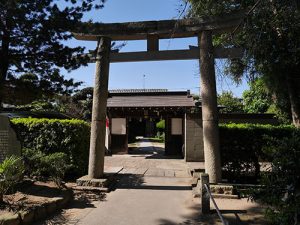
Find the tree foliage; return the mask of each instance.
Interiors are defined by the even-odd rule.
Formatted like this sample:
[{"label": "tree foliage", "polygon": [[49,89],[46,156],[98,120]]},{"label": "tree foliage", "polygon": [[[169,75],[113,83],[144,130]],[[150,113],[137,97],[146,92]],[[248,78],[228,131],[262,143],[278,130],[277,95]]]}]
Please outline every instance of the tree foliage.
[{"label": "tree foliage", "polygon": [[268,91],[265,84],[262,79],[257,79],[254,81],[250,82],[250,89],[243,92],[244,110],[248,113],[266,113],[272,104],[272,97],[270,93]]},{"label": "tree foliage", "polygon": [[165,120],[160,120],[160,121],[156,123],[156,127],[159,131],[163,132],[165,128]]},{"label": "tree foliage", "polygon": [[299,192],[300,188],[300,138],[299,133],[295,132],[289,137],[282,137],[279,139],[269,137],[265,141],[264,153],[270,157],[271,161],[271,168],[262,178],[262,187],[254,192],[253,195],[254,199],[260,200],[264,203],[268,204],[267,215],[273,224],[278,225],[282,225],[299,224],[300,214],[300,196]]},{"label": "tree foliage", "polygon": [[239,10],[244,10],[248,12],[239,27],[234,33],[224,34],[215,37],[215,43],[227,47],[233,46],[245,48],[245,53],[243,58],[230,61],[228,71],[234,78],[239,78],[242,74],[247,74],[249,78],[263,76],[268,88],[272,94],[276,96],[277,102],[283,102],[287,100],[294,125],[300,127],[300,82],[299,78],[300,64],[300,27],[299,23],[300,19],[300,14],[299,10],[300,6],[299,1],[294,0],[290,1],[274,0],[263,1],[243,0],[233,0],[229,1],[219,0],[188,0],[191,4],[190,16],[197,16],[218,15],[233,12]]},{"label": "tree foliage", "polygon": [[224,92],[223,92],[217,96],[218,105],[225,107],[221,109],[220,108],[220,112],[225,113],[240,113],[244,112],[243,107],[242,99],[235,97],[231,91],[226,91]]},{"label": "tree foliage", "polygon": [[47,154],[39,150],[34,149],[30,149],[24,148],[22,151],[22,157],[24,162],[25,170],[25,174],[31,178],[37,177],[38,179],[45,178],[50,178],[56,183],[58,187],[62,187],[62,181],[65,177],[65,172],[73,166],[69,164],[68,155],[62,152],[58,152]]},{"label": "tree foliage", "polygon": [[41,77],[31,73],[25,73],[18,77],[10,76],[4,88],[5,92],[4,97],[4,101],[12,105],[23,105],[30,104],[35,101],[44,102],[49,102],[49,100],[59,99],[59,97],[65,96],[69,96],[78,90],[78,88],[83,82],[75,82],[74,79],[65,79],[65,77],[59,73],[59,70],[54,70],[52,74],[47,74]]},{"label": "tree foliage", "polygon": [[3,201],[3,195],[5,194],[19,182],[23,177],[24,167],[23,163],[19,157],[13,155],[9,157],[8,157],[1,163],[0,164],[0,203],[4,202]]},{"label": "tree foliage", "polygon": [[68,111],[71,112],[72,116],[76,118],[83,119],[89,121],[91,120],[92,113],[93,93],[93,89],[92,87],[88,87],[83,89],[82,89],[72,96],[71,100],[68,105],[69,107]]},{"label": "tree foliage", "polygon": [[84,13],[95,8],[97,9],[103,7],[104,0],[66,0],[62,1],[50,0],[0,0],[0,108],[2,101],[4,83],[8,75],[14,75],[18,73],[32,73],[41,76],[45,76],[52,73],[56,68],[62,67],[69,71],[77,68],[81,65],[87,63],[88,58],[82,55],[84,48],[80,47],[70,47],[63,44],[72,37],[70,31],[75,29],[82,18]]},{"label": "tree foliage", "polygon": [[250,89],[243,92],[243,96],[244,108],[245,112],[250,113],[270,113],[275,114],[276,118],[278,119],[280,123],[285,124],[291,124],[290,116],[290,112],[289,107],[288,100],[283,98],[278,99],[275,94],[272,94],[269,90],[266,84],[262,78],[258,78],[250,82]]}]

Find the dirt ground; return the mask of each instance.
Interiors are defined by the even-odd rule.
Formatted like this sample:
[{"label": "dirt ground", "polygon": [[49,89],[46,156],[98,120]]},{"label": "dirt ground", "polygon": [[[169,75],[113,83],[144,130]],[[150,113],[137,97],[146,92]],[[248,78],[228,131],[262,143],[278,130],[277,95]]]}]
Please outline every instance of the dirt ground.
[{"label": "dirt ground", "polygon": [[57,186],[54,182],[39,182],[41,181],[33,182],[28,180],[17,186],[14,193],[4,195],[4,204],[0,205],[1,210],[0,211],[0,215],[4,214],[8,212],[14,212],[22,210],[27,210],[43,203],[49,202],[57,198],[62,197],[62,191]]},{"label": "dirt ground", "polygon": [[[0,207],[0,216],[2,215],[13,214],[19,211],[25,211],[29,210],[46,203],[54,201],[56,199],[63,197],[62,190],[58,188],[54,182],[45,182],[37,181],[35,182],[27,181],[17,186],[13,193],[4,195],[4,203]],[[73,224],[74,217],[76,220],[80,219],[80,215],[85,215],[90,210],[94,208],[97,202],[105,200],[106,194],[102,193],[95,194],[91,193],[86,193],[78,191],[74,191],[74,197],[68,205],[67,208],[57,212],[56,214],[51,215],[43,221],[36,222],[35,224]]]},{"label": "dirt ground", "polygon": [[106,194],[104,193],[87,193],[79,191],[74,191],[74,199],[70,202],[66,208],[47,218],[43,221],[35,223],[34,225],[70,225],[77,224],[82,218],[88,214],[94,209],[96,208],[100,201],[101,202],[106,201]]}]

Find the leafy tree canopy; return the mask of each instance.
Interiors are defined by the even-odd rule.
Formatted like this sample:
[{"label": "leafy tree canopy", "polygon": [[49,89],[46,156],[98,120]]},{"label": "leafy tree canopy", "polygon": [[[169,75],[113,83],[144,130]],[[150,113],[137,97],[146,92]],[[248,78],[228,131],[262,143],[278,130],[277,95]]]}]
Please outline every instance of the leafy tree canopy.
[{"label": "leafy tree canopy", "polygon": [[4,82],[9,75],[14,75],[20,73],[32,73],[41,76],[45,76],[52,73],[56,68],[62,67],[69,71],[77,68],[81,65],[87,63],[87,57],[81,56],[85,48],[80,47],[70,47],[63,44],[72,37],[70,31],[75,29],[82,18],[84,13],[93,9],[98,9],[102,7],[105,0],[66,0],[62,1],[54,0],[0,0],[0,108],[2,103]]},{"label": "leafy tree canopy", "polygon": [[252,198],[261,202],[267,205],[266,213],[267,217],[270,221],[270,224],[281,225],[299,224],[300,194],[299,196],[300,180],[299,172],[300,168],[300,138],[299,134],[296,130],[288,137],[280,137],[280,139],[265,137],[265,145],[263,149],[264,154],[269,157],[270,167],[269,171],[262,173],[262,178],[260,183],[262,184],[261,188],[252,190]]},{"label": "leafy tree canopy", "polygon": [[233,78],[237,79],[246,74],[251,79],[262,75],[270,92],[276,96],[277,102],[288,102],[289,111],[292,116],[294,125],[300,127],[300,82],[299,78],[300,64],[300,28],[299,24],[300,18],[300,6],[299,1],[295,0],[288,1],[276,0],[263,1],[251,0],[232,0],[228,1],[222,0],[188,0],[191,5],[189,16],[204,16],[219,15],[232,12],[239,10],[244,10],[247,12],[239,27],[232,33],[215,36],[214,41],[216,45],[241,47],[245,49],[245,53],[243,59],[235,59],[230,61],[227,71]]},{"label": "leafy tree canopy", "polygon": [[160,121],[156,123],[156,128],[160,130],[160,131],[164,131],[165,127],[165,120],[160,120]]},{"label": "leafy tree canopy", "polygon": [[243,112],[243,106],[242,99],[235,97],[231,91],[225,91],[223,92],[217,96],[218,100],[218,105],[225,107],[221,109],[220,108],[220,112],[225,113],[239,113]]},{"label": "leafy tree canopy", "polygon": [[92,87],[88,87],[81,90],[72,96],[71,103],[70,101],[69,106],[71,110],[73,115],[72,116],[77,118],[86,120],[90,121],[91,120],[92,112],[93,92],[93,88]]},{"label": "leafy tree canopy", "polygon": [[272,97],[262,79],[257,79],[254,81],[250,82],[250,89],[243,92],[244,110],[248,113],[266,113],[271,105],[272,103]]},{"label": "leafy tree canopy", "polygon": [[4,88],[5,92],[4,97],[5,102],[14,105],[20,105],[29,104],[35,101],[43,101],[54,100],[60,97],[65,96],[69,96],[78,90],[78,88],[83,82],[76,82],[72,79],[65,79],[65,77],[59,73],[59,70],[55,69],[52,74],[47,74],[41,77],[31,73],[25,73],[18,77],[10,76]]}]

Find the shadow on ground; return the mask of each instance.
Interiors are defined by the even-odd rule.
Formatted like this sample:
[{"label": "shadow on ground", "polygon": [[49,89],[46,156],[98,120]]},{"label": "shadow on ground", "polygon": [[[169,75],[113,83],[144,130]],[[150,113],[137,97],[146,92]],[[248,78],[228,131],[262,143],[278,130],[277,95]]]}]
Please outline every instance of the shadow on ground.
[{"label": "shadow on ground", "polygon": [[[128,152],[128,154],[132,157],[143,157],[146,159],[180,159],[184,158],[180,155],[165,155],[165,149],[166,148],[162,147],[164,142],[161,142],[161,141],[154,138],[142,138],[137,140],[139,141],[133,145],[136,145],[132,147],[129,147]],[[146,143],[146,146],[142,146],[142,143]]]},{"label": "shadow on ground", "polygon": [[112,188],[112,192],[113,191],[117,189],[135,189],[154,190],[192,190],[192,188],[189,184],[189,186],[181,186],[183,185],[178,186],[158,185],[153,185],[145,184],[143,175],[129,174],[119,174],[117,175],[116,176],[116,185]]},{"label": "shadow on ground", "polygon": [[134,155],[150,155],[155,154],[164,155],[165,153],[164,148],[160,147],[146,146],[144,147],[135,147],[129,148],[129,154]]},{"label": "shadow on ground", "polygon": [[165,149],[161,147],[156,147],[149,146],[145,147],[141,147],[129,148],[128,153],[132,157],[143,157],[146,159],[182,159],[182,156],[180,155],[165,155]]},{"label": "shadow on ground", "polygon": [[[225,220],[231,225],[266,225],[268,224],[263,216],[263,212],[261,209],[258,213],[256,208],[249,208],[246,210],[220,210]],[[160,219],[157,224],[162,225],[221,225],[223,224],[217,214],[215,210],[211,210],[210,214],[205,215],[201,214],[201,206],[202,205],[198,204],[193,207],[189,208],[195,212],[188,216],[184,216],[184,221],[181,223],[174,222],[170,220],[164,219]]]},{"label": "shadow on ground", "polygon": [[24,194],[28,195],[32,195],[41,197],[45,197],[50,198],[60,196],[62,195],[61,191],[57,186],[53,184],[54,186],[43,184],[39,182],[31,182],[31,181],[26,184],[22,186],[17,186],[16,190],[15,191],[21,192]]},{"label": "shadow on ground", "polygon": [[96,208],[95,204],[99,202],[100,201],[106,201],[106,194],[104,193],[88,193],[80,191],[75,191],[74,194],[74,198],[68,205],[68,207],[47,218],[45,221],[36,222],[34,225],[68,225],[77,224],[79,220],[80,219],[75,216],[75,220],[71,217],[77,214],[80,214],[79,210],[86,209],[91,208],[89,209]]},{"label": "shadow on ground", "polygon": [[129,174],[119,174],[115,176],[115,182],[114,180],[115,185],[111,188],[111,191],[113,191],[117,189],[134,189],[140,187],[145,183],[143,175]]}]

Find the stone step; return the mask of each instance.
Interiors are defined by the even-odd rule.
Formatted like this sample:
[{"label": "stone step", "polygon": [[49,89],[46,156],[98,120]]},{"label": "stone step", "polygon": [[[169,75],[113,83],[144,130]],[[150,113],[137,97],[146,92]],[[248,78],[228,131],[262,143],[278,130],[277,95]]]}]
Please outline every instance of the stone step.
[{"label": "stone step", "polygon": [[238,195],[224,194],[216,194],[214,193],[212,194],[213,198],[218,198],[221,199],[219,198],[226,199],[239,199],[239,196]]},{"label": "stone step", "polygon": [[84,176],[76,180],[76,182],[77,186],[81,186],[96,187],[107,187],[109,184],[109,180],[105,178],[101,179],[92,179],[87,176]]},{"label": "stone step", "polygon": [[196,187],[199,180],[199,178],[195,177],[193,177],[191,183],[192,187]]},{"label": "stone step", "polygon": [[102,192],[107,193],[109,192],[109,188],[103,187],[99,187],[83,186],[76,186],[72,187],[73,190],[82,191],[98,192]]},{"label": "stone step", "polygon": [[217,194],[223,194],[232,195],[236,194],[236,189],[231,185],[227,185],[221,184],[223,185],[218,184],[214,185],[215,184],[211,184],[210,187],[211,192]]},{"label": "stone step", "polygon": [[200,178],[202,173],[204,172],[192,172],[192,176],[195,178]]},{"label": "stone step", "polygon": [[[239,199],[239,196],[238,195],[224,194],[220,194],[212,193],[213,198],[220,199]],[[192,194],[194,198],[200,198],[200,189],[194,188],[193,187]]]}]

